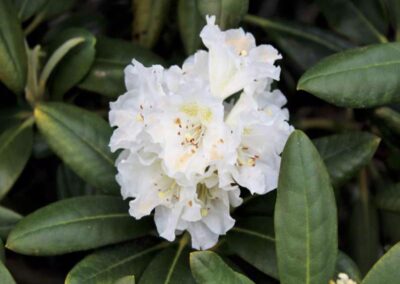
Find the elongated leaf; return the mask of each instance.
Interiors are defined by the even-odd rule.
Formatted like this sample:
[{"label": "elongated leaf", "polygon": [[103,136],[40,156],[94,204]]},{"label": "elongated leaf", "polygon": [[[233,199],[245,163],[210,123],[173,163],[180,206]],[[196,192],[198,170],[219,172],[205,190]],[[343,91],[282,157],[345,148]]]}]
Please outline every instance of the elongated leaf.
[{"label": "elongated leaf", "polygon": [[6,259],[5,256],[5,250],[3,241],[0,238],[0,263],[1,261],[4,265]]},{"label": "elongated leaf", "polygon": [[248,11],[249,1],[247,0],[198,0],[198,8],[203,17],[207,15],[216,15],[216,23],[224,30],[237,26],[247,12]]},{"label": "elongated leaf", "polygon": [[146,1],[138,0],[132,0],[133,4],[133,9],[134,17],[133,24],[132,28],[133,38],[137,41],[142,45],[148,48],[152,48],[156,43],[159,37],[168,13],[171,0],[150,0]]},{"label": "elongated leaf", "polygon": [[95,58],[95,50],[96,38],[89,32],[83,29],[75,28],[71,28],[62,33],[51,43],[50,52],[55,50],[65,42],[73,38],[83,38],[84,42],[74,48],[64,56],[55,69],[50,78],[50,93],[52,97],[61,99],[64,94],[83,79],[88,72]]},{"label": "elongated leaf", "polygon": [[5,284],[16,284],[16,283],[12,276],[3,263],[3,262],[0,261],[0,283]]},{"label": "elongated leaf", "polygon": [[234,211],[241,216],[247,216],[245,217],[252,216],[272,216],[275,208],[276,196],[276,191],[272,191],[264,195],[252,195],[247,201],[245,198],[243,204]]},{"label": "elongated leaf", "polygon": [[140,284],[151,284],[155,283],[174,284],[178,284],[195,283],[190,271],[189,262],[189,250],[180,244],[179,246],[177,246],[165,249],[160,253],[156,255],[149,265],[145,270],[140,280]]},{"label": "elongated leaf", "polygon": [[24,37],[15,8],[11,0],[1,0],[0,5],[0,80],[11,90],[16,93],[22,93],[24,89],[26,80],[27,70],[27,59],[25,51]]},{"label": "elongated leaf", "polygon": [[73,170],[83,179],[91,185],[106,192],[116,192],[118,188],[114,177],[116,173],[114,165],[114,157],[110,152],[108,145],[112,130],[106,122],[96,115],[86,110],[76,107],[61,103],[46,103],[36,107],[35,112],[36,124],[54,152]]},{"label": "elongated leaf", "polygon": [[52,18],[67,11],[71,9],[77,1],[75,0],[58,0],[56,1],[48,0],[46,4],[42,7],[42,11],[41,12],[43,19],[47,19]]},{"label": "elongated leaf", "polygon": [[0,198],[2,198],[11,188],[23,170],[30,156],[32,145],[33,136],[32,129],[33,119],[29,119],[24,122],[8,129],[0,135]]},{"label": "elongated leaf", "polygon": [[42,9],[43,7],[49,0],[15,0],[15,1],[16,8],[18,12],[18,16],[22,22],[28,19],[34,15]]},{"label": "elongated leaf", "polygon": [[370,284],[391,283],[397,283],[400,278],[400,272],[398,264],[400,263],[400,243],[398,243],[389,250],[373,267],[368,273],[362,282],[362,284]]},{"label": "elongated leaf", "polygon": [[357,283],[361,283],[361,273],[355,262],[348,256],[344,253],[340,251],[339,252],[337,258],[335,272],[336,276],[340,273],[344,273],[348,275],[351,279]]},{"label": "elongated leaf", "polygon": [[333,274],[337,255],[337,216],[335,200],[328,173],[318,151],[304,133],[300,131],[295,131],[290,136],[282,154],[282,158],[275,211],[275,229],[279,276],[282,283],[327,283]]},{"label": "elongated leaf", "polygon": [[359,172],[360,169],[369,163],[377,148],[380,142],[380,138],[369,133],[363,132],[350,132],[352,133],[341,134],[329,136],[313,140],[313,142],[318,150],[326,166],[332,182],[334,186],[339,186]]},{"label": "elongated leaf", "polygon": [[261,18],[256,16],[249,15],[245,17],[245,22],[253,25],[260,26],[276,42],[283,52],[287,54],[299,67],[305,70],[323,58],[333,53],[341,51],[348,48],[353,47],[353,45],[336,36],[328,31],[322,30],[315,27],[280,21]]},{"label": "elongated leaf", "polygon": [[392,109],[385,107],[380,108],[376,109],[374,113],[376,117],[384,123],[386,127],[390,129],[394,133],[398,135],[400,135],[400,113],[395,111]]},{"label": "elongated leaf", "polygon": [[93,188],[89,186],[78,176],[71,170],[63,164],[58,167],[57,172],[57,195],[59,199],[62,199],[86,195],[92,195],[96,193]]},{"label": "elongated leaf", "polygon": [[66,284],[78,284],[82,283],[89,284],[94,283],[113,284],[121,277],[132,273],[136,278],[140,277],[143,271],[156,253],[166,247],[165,243],[160,244],[153,241],[144,241],[140,239],[140,240],[134,242],[103,249],[96,252],[88,256],[78,263],[69,273],[66,279]]},{"label": "elongated leaf", "polygon": [[392,185],[385,188],[380,188],[377,193],[376,195],[375,202],[378,208],[383,209],[389,211],[400,213],[400,183],[399,183]]},{"label": "elongated leaf", "polygon": [[19,214],[11,210],[4,207],[0,206],[0,238],[4,240],[6,239],[8,235],[11,230],[19,220],[23,217]]},{"label": "elongated leaf", "polygon": [[192,273],[197,282],[197,283],[220,284],[234,284],[255,283],[242,274],[236,272],[225,263],[216,253],[209,251],[199,251],[197,252],[192,252],[190,255],[190,265]]},{"label": "elongated leaf", "polygon": [[200,14],[198,10],[197,4],[198,0],[179,0],[178,7],[178,18],[180,35],[183,42],[185,48],[186,54],[191,55],[201,47],[201,40],[199,35],[202,28],[205,24],[205,20]]},{"label": "elongated leaf", "polygon": [[119,197],[97,196],[81,197],[68,199],[51,204],[38,210],[21,220],[11,232],[7,241],[6,247],[16,252],[31,255],[54,255],[100,247],[108,244],[112,244],[139,237],[145,235],[151,226],[147,219],[137,221],[128,215],[128,206]]},{"label": "elongated leaf", "polygon": [[327,57],[310,69],[301,77],[297,87],[300,90],[304,90],[328,102],[338,106],[361,108],[378,106],[396,102],[400,102],[400,77],[397,75],[400,64],[400,43],[390,43],[369,46],[350,50]]},{"label": "elongated leaf", "polygon": [[124,277],[123,277],[119,279],[114,283],[116,284],[135,284],[135,276],[126,276]]},{"label": "elongated leaf", "polygon": [[[364,44],[372,43],[381,41],[385,41],[385,37],[374,24],[381,24],[382,20],[371,22],[377,11],[372,15],[366,15],[360,9],[360,5],[348,0],[316,0],[320,7],[330,26],[336,31],[350,38],[359,43]],[[380,25],[381,30],[385,28]],[[366,3],[367,0],[361,1]],[[378,10],[379,6],[374,9]]]},{"label": "elongated leaf", "polygon": [[124,68],[131,63],[132,59],[135,59],[147,66],[154,64],[163,64],[163,60],[158,56],[138,45],[126,41],[104,37],[100,37],[97,42],[96,47],[96,58],[88,74],[78,86],[83,89],[94,92],[110,97],[116,97],[122,94],[126,91],[124,83]]},{"label": "elongated leaf", "polygon": [[276,279],[278,279],[275,245],[275,239],[273,225],[273,219],[270,217],[250,217],[248,218],[240,219],[233,229],[228,232],[226,239],[230,251],[237,255],[264,273]]}]

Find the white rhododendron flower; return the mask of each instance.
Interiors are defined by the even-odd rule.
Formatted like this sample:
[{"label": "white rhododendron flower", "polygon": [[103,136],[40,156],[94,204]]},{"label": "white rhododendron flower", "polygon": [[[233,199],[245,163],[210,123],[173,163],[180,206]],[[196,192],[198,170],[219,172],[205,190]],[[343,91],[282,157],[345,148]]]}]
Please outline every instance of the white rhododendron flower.
[{"label": "white rhododendron flower", "polygon": [[[118,173],[116,179],[120,186],[123,198],[130,199],[130,215],[138,219],[153,213],[159,235],[170,241],[175,240],[177,234],[188,231],[191,236],[193,249],[208,249],[216,244],[220,235],[224,234],[234,226],[235,221],[230,214],[230,209],[241,204],[241,190],[248,190],[253,194],[263,194],[276,188],[280,164],[280,155],[288,137],[293,129],[288,123],[289,115],[284,106],[287,100],[279,90],[271,90],[271,82],[279,79],[280,69],[273,63],[282,56],[270,45],[256,46],[254,37],[240,29],[222,31],[215,24],[215,17],[207,17],[207,23],[200,35],[208,51],[200,50],[186,60],[182,67],[174,66],[166,69],[159,65],[147,67],[135,60],[125,70],[125,81],[127,92],[110,105],[109,122],[115,129],[110,142],[111,151],[122,150],[116,162]],[[240,98],[232,103],[224,100],[235,94]]]},{"label": "white rhododendron flower", "polygon": [[330,280],[330,284],[357,284],[357,282],[356,282],[349,277],[346,273],[339,273],[338,276],[338,280],[337,278],[336,282],[332,280],[331,282]]}]

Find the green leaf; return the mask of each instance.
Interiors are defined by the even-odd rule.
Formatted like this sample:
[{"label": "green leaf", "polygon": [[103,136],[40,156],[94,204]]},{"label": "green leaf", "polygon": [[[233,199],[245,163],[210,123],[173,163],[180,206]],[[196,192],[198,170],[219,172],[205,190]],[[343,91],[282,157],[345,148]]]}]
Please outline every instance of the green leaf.
[{"label": "green leaf", "polygon": [[394,246],[382,257],[379,260],[368,273],[362,282],[362,284],[366,284],[397,283],[400,278],[400,272],[399,268],[400,258],[400,242]]},{"label": "green leaf", "polygon": [[0,198],[2,198],[11,188],[23,170],[30,156],[32,148],[33,132],[32,127],[33,119],[31,118],[18,125],[12,127],[3,132],[0,136]]},{"label": "green leaf", "polygon": [[198,7],[200,14],[204,17],[207,15],[216,15],[216,24],[218,24],[222,30],[225,30],[237,26],[243,18],[247,12],[249,7],[249,0],[198,0]]},{"label": "green leaf", "polygon": [[133,38],[142,45],[148,48],[152,48],[156,43],[159,37],[163,27],[169,11],[169,7],[171,3],[171,0],[152,0],[148,1],[136,0],[132,0],[133,4],[133,10],[134,16],[132,30]]},{"label": "green leaf", "polygon": [[128,207],[124,201],[119,197],[97,196],[91,196],[89,197],[80,197],[68,199],[56,202],[40,209],[29,215],[20,221],[11,232],[7,241],[6,247],[16,252],[29,255],[54,255],[95,248],[136,238],[144,235],[151,229],[151,225],[148,219],[137,221],[128,214]]},{"label": "green leaf", "polygon": [[42,7],[42,9],[41,13],[43,14],[42,18],[47,19],[52,18],[69,10],[74,6],[77,1],[75,0],[58,0],[56,1],[48,0],[46,4]]},{"label": "green leaf", "polygon": [[234,211],[241,216],[246,216],[244,217],[253,216],[272,216],[275,208],[276,196],[276,191],[271,191],[266,194],[262,195],[252,195],[246,199],[245,197],[243,204]]},{"label": "green leaf", "polygon": [[398,184],[390,185],[385,188],[380,188],[377,192],[375,199],[375,203],[377,207],[381,209],[398,213],[400,213],[400,183],[396,183]]},{"label": "green leaf", "polygon": [[80,196],[85,195],[92,195],[96,192],[89,186],[78,176],[70,169],[66,165],[62,164],[57,168],[57,193],[58,199],[63,199],[67,198]]},{"label": "green leaf", "polygon": [[318,150],[325,164],[331,179],[332,185],[339,186],[359,172],[359,170],[369,163],[373,156],[380,142],[380,138],[367,132],[353,132],[349,133],[333,135],[320,138],[313,140],[313,142]]},{"label": "green leaf", "polygon": [[6,260],[5,254],[5,250],[3,241],[0,238],[0,262],[2,262],[4,264]]},{"label": "green leaf", "polygon": [[61,61],[58,64],[51,76],[49,84],[50,94],[53,98],[61,99],[64,94],[83,79],[90,69],[95,57],[95,50],[96,38],[89,32],[83,29],[75,28],[71,28],[60,34],[50,45],[50,53],[65,43],[65,42],[74,38],[80,38],[85,39],[83,43],[75,47],[63,57]]},{"label": "green leaf", "polygon": [[108,146],[109,141],[112,131],[111,127],[101,118],[95,114],[83,109],[73,106],[61,103],[48,103],[37,105],[34,112],[37,125],[39,129],[47,141],[54,152],[73,170],[84,180],[94,187],[107,193],[118,192],[118,187],[115,180],[116,170],[114,166],[114,157],[111,153]]},{"label": "green leaf", "polygon": [[387,44],[380,44],[349,50],[329,56],[307,71],[300,79],[297,88],[308,92],[328,102],[338,106],[358,108],[373,107],[398,102],[400,102],[400,78],[397,71],[400,67],[400,43],[389,43]]},{"label": "green leaf", "polygon": [[172,284],[178,284],[195,283],[190,271],[189,262],[189,249],[185,247],[187,239],[187,235],[184,235],[179,245],[165,249],[154,257],[154,258],[144,271],[140,279],[140,284],[151,284],[155,283]]},{"label": "green leaf", "polygon": [[[329,24],[334,30],[343,35],[348,37],[361,44],[365,44],[377,42],[385,42],[387,40],[377,27],[373,24],[382,23],[382,19],[372,22],[370,21],[380,15],[376,15],[379,8],[377,1],[374,1],[377,6],[372,16],[371,14],[368,15],[363,13],[360,9],[363,3],[369,0],[364,0],[359,3],[355,3],[349,0],[316,0]],[[385,26],[380,25],[381,30],[383,30]]]},{"label": "green leaf", "polygon": [[3,263],[3,262],[0,261],[0,283],[5,284],[16,284],[16,283],[12,276]]},{"label": "green leaf", "polygon": [[249,218],[239,219],[237,224],[227,234],[226,240],[230,251],[237,255],[264,273],[278,280],[277,264],[276,261],[275,240],[273,224],[273,219],[270,217],[247,217]]},{"label": "green leaf", "polygon": [[22,20],[20,21],[25,21],[40,11],[49,0],[15,0],[15,2],[16,8],[18,12],[18,17]]},{"label": "green leaf", "polygon": [[353,47],[353,45],[336,36],[328,31],[322,30],[315,27],[303,25],[296,23],[292,23],[267,19],[251,15],[247,15],[244,20],[247,23],[261,27],[277,44],[283,52],[287,54],[303,71],[313,65],[321,59],[333,53],[341,51],[348,48]]},{"label": "green leaf", "polygon": [[337,275],[340,273],[344,273],[348,275],[352,280],[356,281],[356,283],[361,283],[361,273],[355,262],[348,256],[344,253],[340,251],[339,252],[337,258],[335,271],[335,275]]},{"label": "green leaf", "polygon": [[230,284],[255,283],[249,279],[245,276],[235,271],[226,264],[216,253],[209,251],[199,251],[197,252],[192,252],[190,255],[190,265],[192,273],[197,283],[218,284]]},{"label": "green leaf", "polygon": [[79,88],[114,98],[122,94],[126,91],[124,81],[124,70],[127,65],[130,64],[133,58],[139,61],[146,66],[165,63],[160,57],[138,45],[127,41],[103,37],[99,37],[96,46],[96,58],[89,72],[82,82],[79,84]]},{"label": "green leaf", "polygon": [[22,93],[25,87],[27,71],[27,59],[25,49],[24,37],[15,8],[11,0],[1,0],[0,5],[0,80],[11,90],[15,93]]},{"label": "green leaf", "polygon": [[200,14],[198,10],[197,3],[200,0],[179,0],[178,5],[178,19],[180,35],[184,45],[185,50],[187,55],[190,55],[196,52],[202,46],[201,40],[199,35],[202,28],[205,24],[205,19]]},{"label": "green leaf", "polygon": [[114,283],[116,284],[135,284],[135,276],[131,275],[133,276],[126,276],[119,279]]},{"label": "green leaf", "polygon": [[0,238],[4,240],[6,239],[9,233],[16,223],[22,219],[21,215],[7,208],[0,206]]},{"label": "green leaf", "polygon": [[387,0],[383,1],[386,2],[387,8],[390,18],[392,25],[394,28],[396,32],[396,40],[399,41],[400,39],[400,2],[397,0]]},{"label": "green leaf", "polygon": [[283,152],[279,178],[275,211],[275,226],[276,242],[279,276],[282,283],[327,283],[333,274],[337,255],[337,216],[335,199],[329,176],[325,166],[315,147],[306,135],[300,131],[294,131],[289,138]]},{"label": "green leaf", "polygon": [[391,108],[386,107],[382,107],[380,108],[379,108],[374,111],[374,115],[385,124],[385,126],[391,130],[394,134],[400,135],[400,113],[391,109]]},{"label": "green leaf", "polygon": [[166,243],[156,243],[153,241],[145,241],[139,238],[139,240],[129,243],[103,249],[96,252],[84,258],[84,259],[74,266],[67,276],[65,283],[68,284],[78,284],[82,283],[89,284],[93,283],[114,284],[116,280],[126,275],[133,274],[138,279],[155,254],[166,246]]}]

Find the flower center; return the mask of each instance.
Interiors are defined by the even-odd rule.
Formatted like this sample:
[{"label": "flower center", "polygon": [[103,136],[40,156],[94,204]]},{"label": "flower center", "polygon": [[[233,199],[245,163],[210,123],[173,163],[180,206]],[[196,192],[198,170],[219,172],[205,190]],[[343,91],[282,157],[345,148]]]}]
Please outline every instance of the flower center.
[{"label": "flower center", "polygon": [[[165,201],[169,202],[175,199],[176,200],[178,201],[180,197],[180,188],[178,184],[173,179],[168,185],[163,188],[159,188],[158,190],[158,194],[159,198],[165,199]],[[157,182],[153,185],[158,186]]]},{"label": "flower center", "polygon": [[200,201],[201,205],[201,215],[204,217],[208,215],[210,208],[210,201],[215,198],[218,198],[213,195],[212,189],[207,188],[205,184],[198,184],[197,187],[197,196]]},{"label": "flower center", "polygon": [[205,134],[206,128],[200,121],[195,122],[191,121],[188,118],[186,121],[182,121],[180,118],[176,118],[175,123],[178,127],[177,135],[181,137],[182,138],[181,142],[181,146],[185,147],[189,146],[193,149],[190,150],[194,153],[200,146],[202,138]]},{"label": "flower center", "polygon": [[241,167],[244,166],[248,166],[255,167],[256,163],[260,156],[252,152],[250,148],[247,146],[243,145],[238,148],[237,166]]}]

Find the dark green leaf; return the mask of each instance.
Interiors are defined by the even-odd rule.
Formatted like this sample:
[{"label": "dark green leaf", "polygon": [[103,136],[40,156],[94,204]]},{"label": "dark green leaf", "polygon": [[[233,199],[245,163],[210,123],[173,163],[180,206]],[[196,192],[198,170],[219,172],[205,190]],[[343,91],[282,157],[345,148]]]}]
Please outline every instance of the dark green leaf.
[{"label": "dark green leaf", "polygon": [[76,1],[77,0],[58,0],[56,1],[52,0],[48,0],[46,4],[41,10],[42,17],[46,19],[52,18],[69,10],[73,7]]},{"label": "dark green leaf", "polygon": [[319,29],[315,27],[273,20],[261,18],[256,16],[249,15],[245,17],[245,22],[255,25],[260,26],[276,42],[283,52],[287,54],[299,67],[305,70],[323,58],[333,53],[341,51],[352,46],[351,44],[336,36],[327,31]]},{"label": "dark green leaf", "polygon": [[16,284],[16,283],[12,276],[3,263],[3,262],[0,261],[0,283],[5,284]]},{"label": "dark green leaf", "polygon": [[64,94],[83,79],[88,72],[95,58],[95,50],[96,38],[89,32],[83,29],[71,28],[61,33],[50,45],[50,54],[67,41],[73,38],[83,38],[85,41],[75,47],[64,56],[60,62],[59,62],[51,75],[49,83],[50,96],[57,99],[61,99]]},{"label": "dark green leaf", "polygon": [[396,38],[398,42],[400,39],[400,1],[396,0],[385,0],[392,25],[394,28],[396,32]]},{"label": "dark green leaf", "polygon": [[114,98],[122,94],[126,91],[124,83],[124,69],[134,58],[147,66],[154,64],[163,64],[163,61],[160,57],[138,45],[123,40],[100,37],[97,42],[96,47],[96,58],[88,74],[79,85],[80,88]]},{"label": "dark green leaf", "polygon": [[198,0],[179,0],[178,7],[178,18],[180,35],[183,42],[185,48],[186,54],[191,55],[201,47],[201,40],[199,35],[202,28],[205,24],[205,20],[200,14],[198,10],[197,4]]},{"label": "dark green leaf", "polygon": [[400,67],[400,43],[389,43],[387,44],[379,44],[350,50],[335,54],[324,59],[305,73],[300,79],[297,88],[308,92],[328,102],[338,106],[361,108],[378,106],[396,102],[400,102],[400,78],[397,71]]},{"label": "dark green leaf", "polygon": [[18,125],[12,127],[3,132],[0,136],[0,198],[2,198],[11,188],[23,170],[31,154],[33,136],[32,129],[33,119],[29,119]]},{"label": "dark green leaf", "polygon": [[241,216],[273,216],[275,206],[276,198],[276,191],[271,191],[264,195],[251,195],[248,199],[244,199],[243,204],[237,208],[236,212]]},{"label": "dark green leaf", "polygon": [[124,201],[119,197],[97,196],[80,197],[63,200],[49,205],[40,209],[29,215],[20,221],[11,232],[7,241],[6,247],[16,252],[31,255],[54,255],[95,248],[136,238],[144,235],[151,229],[151,225],[148,219],[137,221],[128,214],[128,207]]},{"label": "dark green leaf", "polygon": [[239,220],[238,222],[232,230],[228,232],[226,239],[230,251],[243,259],[264,273],[274,278],[278,279],[275,246],[275,241],[273,225],[273,219],[270,217],[250,217]]},{"label": "dark green leaf", "polygon": [[207,15],[216,15],[216,24],[218,24],[222,30],[225,30],[237,26],[248,11],[249,4],[249,0],[198,0],[198,7],[200,14],[204,17]]},{"label": "dark green leaf", "polygon": [[356,283],[361,283],[361,274],[355,262],[348,256],[344,253],[340,251],[339,252],[337,258],[335,271],[335,275],[337,275],[340,273],[344,273],[348,275],[352,280],[356,281]]},{"label": "dark green leaf", "polygon": [[376,195],[375,202],[378,208],[389,211],[400,213],[400,183],[396,183],[398,184],[390,185],[385,188],[379,188]]},{"label": "dark green leaf", "polygon": [[133,11],[134,15],[133,24],[132,28],[133,38],[137,41],[142,45],[148,48],[152,48],[156,43],[159,37],[163,27],[169,11],[170,0],[153,0],[147,1],[137,0],[133,0]]},{"label": "dark green leaf", "polygon": [[66,279],[66,284],[78,284],[82,283],[89,284],[93,283],[114,284],[116,280],[126,275],[133,274],[136,278],[140,277],[143,271],[157,252],[167,245],[164,243],[156,243],[152,241],[144,241],[140,239],[134,242],[115,246],[110,248],[106,248],[98,251],[86,257],[75,266],[69,273]]},{"label": "dark green leaf", "polygon": [[359,172],[360,169],[369,163],[377,148],[380,142],[380,138],[369,133],[363,132],[350,132],[352,133],[341,134],[324,137],[313,140],[313,142],[318,150],[326,166],[332,182],[334,186],[339,186]]},{"label": "dark green leaf", "polygon": [[114,156],[110,152],[108,145],[112,130],[111,128],[105,121],[95,114],[80,108],[61,103],[45,103],[37,106],[35,110],[35,117],[37,125],[39,129],[55,153],[73,170],[83,179],[91,185],[106,192],[117,192],[118,187],[115,181],[115,177],[116,171],[114,165]]},{"label": "dark green leaf", "polygon": [[390,129],[395,134],[400,135],[400,113],[391,109],[391,108],[386,107],[382,107],[377,109],[376,109],[374,113],[376,117],[384,123],[386,127]]},{"label": "dark green leaf", "polygon": [[3,241],[0,238],[0,262],[2,262],[4,264],[6,260],[5,255],[5,250]]},{"label": "dark green leaf", "polygon": [[23,217],[19,214],[11,210],[4,207],[0,206],[0,238],[4,240],[6,239],[8,235],[11,230],[19,220]]},{"label": "dark green leaf", "polygon": [[92,195],[96,192],[89,186],[78,176],[64,164],[63,164],[58,167],[57,172],[57,193],[58,199],[63,199],[67,198],[80,196],[85,195]]},{"label": "dark green leaf", "polygon": [[399,267],[400,259],[400,242],[394,246],[378,261],[368,273],[362,282],[362,284],[379,284],[384,283],[391,284],[397,283],[400,278],[400,271]]},{"label": "dark green leaf", "polygon": [[178,284],[195,283],[190,271],[189,262],[189,249],[185,248],[181,240],[181,245],[165,249],[161,253],[157,254],[143,273],[142,277],[140,279],[140,284],[151,284],[155,283],[172,284]]},{"label": "dark green leaf", "polygon": [[275,230],[279,277],[282,283],[327,283],[333,274],[337,255],[337,216],[335,199],[329,176],[325,166],[315,147],[305,134],[300,131],[295,131],[290,136],[283,152],[279,178],[275,211]]},{"label": "dark green leaf", "polygon": [[192,252],[190,255],[190,265],[192,273],[197,283],[206,284],[234,284],[255,283],[249,279],[245,276],[235,271],[226,264],[216,253],[209,251],[199,251],[197,252]]},{"label": "dark green leaf", "polygon": [[[382,31],[384,28],[382,18],[376,20],[379,16],[378,12],[379,6],[375,7],[373,13],[365,14],[359,9],[367,6],[361,2],[372,2],[367,0],[359,1],[362,4],[347,0],[316,0],[320,7],[330,26],[336,31],[350,38],[359,43],[364,44],[372,43],[386,40],[384,36],[374,24],[378,23]],[[374,1],[376,5],[378,1]],[[373,24],[371,20],[375,20]]]},{"label": "dark green leaf", "polygon": [[18,13],[18,17],[19,17],[21,21],[25,21],[40,11],[43,7],[49,0],[15,0],[16,10],[17,8]]},{"label": "dark green leaf", "polygon": [[25,87],[27,71],[27,59],[25,49],[24,37],[15,8],[11,0],[1,0],[0,5],[0,80],[11,90],[16,93],[22,93]]}]

